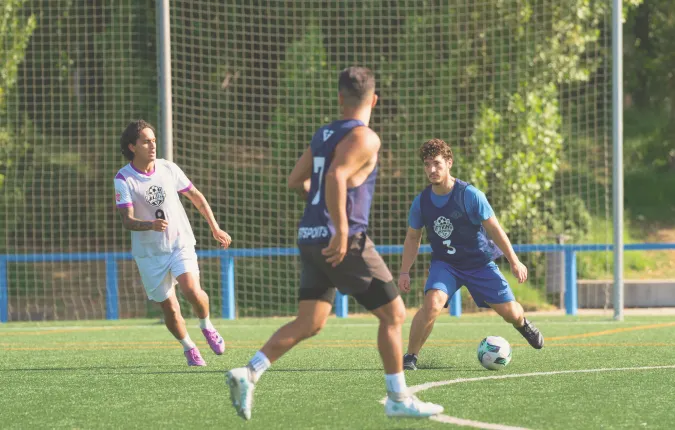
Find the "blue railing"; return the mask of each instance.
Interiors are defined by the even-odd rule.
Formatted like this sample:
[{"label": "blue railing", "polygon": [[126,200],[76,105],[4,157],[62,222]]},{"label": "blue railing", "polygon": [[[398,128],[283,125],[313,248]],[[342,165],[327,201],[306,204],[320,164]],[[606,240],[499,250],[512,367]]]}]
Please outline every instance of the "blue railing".
[{"label": "blue railing", "polygon": [[[0,255],[0,323],[8,322],[8,263],[80,262],[93,261],[106,261],[106,318],[112,320],[119,319],[118,304],[118,274],[117,261],[122,260],[132,260],[131,253],[57,253],[55,254],[10,254]],[[259,248],[253,249],[204,250],[196,251],[199,258],[216,258],[220,260],[221,277],[222,317],[226,319],[235,319],[235,290],[234,267],[236,258],[291,256],[299,255],[297,248]],[[576,261],[578,252],[607,251],[613,250],[613,245],[603,244],[551,244],[537,245],[513,245],[516,253],[543,252],[564,252],[565,295],[564,300],[567,315],[577,315],[577,278]],[[642,243],[624,245],[625,251],[648,250],[664,250],[675,249],[675,243]],[[338,293],[335,300],[335,312],[338,317],[347,317],[348,313],[347,297]],[[403,245],[377,245],[377,251],[384,255],[402,254]],[[452,316],[461,316],[461,296],[459,291],[452,297],[449,309]],[[429,245],[422,245],[419,253],[430,253],[431,249]]]}]

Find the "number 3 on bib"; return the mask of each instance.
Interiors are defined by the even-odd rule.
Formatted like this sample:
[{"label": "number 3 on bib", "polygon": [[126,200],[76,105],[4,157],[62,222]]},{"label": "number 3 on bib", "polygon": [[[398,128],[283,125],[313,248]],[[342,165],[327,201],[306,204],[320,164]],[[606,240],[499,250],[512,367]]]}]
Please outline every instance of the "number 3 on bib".
[{"label": "number 3 on bib", "polygon": [[448,249],[447,248],[447,253],[451,255],[456,253],[456,248],[452,246],[451,245],[451,240],[446,240],[442,242]]}]

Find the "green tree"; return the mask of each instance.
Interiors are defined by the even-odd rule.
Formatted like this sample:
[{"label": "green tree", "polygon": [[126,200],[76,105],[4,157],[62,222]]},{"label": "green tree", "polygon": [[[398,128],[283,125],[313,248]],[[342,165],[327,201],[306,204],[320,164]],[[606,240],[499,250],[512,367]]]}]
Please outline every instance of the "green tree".
[{"label": "green tree", "polygon": [[16,83],[18,67],[23,62],[27,45],[36,26],[36,19],[34,15],[24,17],[21,12],[21,8],[27,0],[2,0],[0,3],[0,113],[4,113],[7,95]]},{"label": "green tree", "polygon": [[[534,0],[506,0],[477,5],[444,4],[426,8],[407,17],[398,45],[398,59],[385,69],[397,89],[399,114],[392,123],[392,138],[413,151],[430,137],[442,137],[457,148],[456,174],[473,182],[488,193],[505,227],[520,241],[534,240],[531,222],[546,211],[542,202],[549,197],[559,168],[565,157],[563,150],[564,137],[559,95],[564,90],[588,81],[605,59],[600,41],[603,22],[610,12],[606,2],[590,0],[569,0],[542,3]],[[415,168],[401,165],[409,178]]]},{"label": "green tree", "polygon": [[675,109],[672,105],[675,101],[675,26],[675,2],[664,0],[644,0],[637,8],[629,8],[624,28],[625,40],[624,46],[625,58],[625,90],[628,97],[626,120],[626,136],[637,135],[640,146],[635,148],[627,147],[628,154],[633,161],[641,161],[628,168],[634,169],[644,165],[662,170],[675,169]]},{"label": "green tree", "polygon": [[[17,83],[17,74],[19,66],[24,60],[25,52],[32,34],[36,26],[36,19],[34,15],[25,16],[20,12],[25,0],[1,0],[0,5],[0,206],[4,208],[13,208],[23,202],[24,194],[22,183],[16,179],[22,169],[22,163],[29,149],[29,144],[26,138],[28,125],[18,130],[14,129],[8,120],[7,113],[7,99]],[[18,212],[3,209],[0,213],[0,228],[11,228],[20,216]],[[3,250],[7,246],[4,240],[0,245]],[[6,234],[2,233],[3,239]]]}]

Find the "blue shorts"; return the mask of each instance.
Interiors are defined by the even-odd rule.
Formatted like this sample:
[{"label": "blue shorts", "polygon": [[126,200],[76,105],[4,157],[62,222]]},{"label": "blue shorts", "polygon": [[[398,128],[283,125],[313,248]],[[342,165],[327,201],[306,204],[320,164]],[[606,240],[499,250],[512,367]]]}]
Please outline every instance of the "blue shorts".
[{"label": "blue shorts", "polygon": [[508,283],[495,263],[491,262],[487,265],[476,269],[462,270],[454,268],[444,261],[433,260],[429,269],[429,275],[424,289],[425,295],[428,290],[440,290],[446,293],[449,300],[462,285],[466,286],[477,306],[483,308],[489,308],[488,303],[498,304],[515,301],[515,297]]}]

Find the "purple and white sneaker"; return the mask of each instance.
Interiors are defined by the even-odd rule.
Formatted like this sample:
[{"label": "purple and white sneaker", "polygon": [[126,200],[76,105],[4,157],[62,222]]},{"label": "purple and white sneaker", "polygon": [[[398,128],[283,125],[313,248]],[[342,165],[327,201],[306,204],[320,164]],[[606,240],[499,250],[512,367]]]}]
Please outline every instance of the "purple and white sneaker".
[{"label": "purple and white sneaker", "polygon": [[193,347],[193,348],[189,350],[184,352],[185,357],[187,358],[188,366],[206,366],[206,362],[203,359],[197,347]]},{"label": "purple and white sneaker", "polygon": [[224,340],[220,335],[215,329],[210,330],[208,329],[202,329],[202,332],[208,343],[211,348],[215,354],[219,355],[223,354],[225,348],[225,344]]}]

